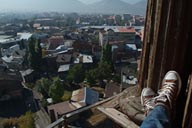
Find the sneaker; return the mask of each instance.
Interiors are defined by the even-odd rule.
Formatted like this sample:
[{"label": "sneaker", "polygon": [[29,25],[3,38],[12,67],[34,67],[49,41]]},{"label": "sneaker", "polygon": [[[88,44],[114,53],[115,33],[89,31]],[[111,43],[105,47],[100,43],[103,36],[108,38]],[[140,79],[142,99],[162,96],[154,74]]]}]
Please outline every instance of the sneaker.
[{"label": "sneaker", "polygon": [[159,96],[155,97],[155,102],[157,107],[157,105],[162,105],[166,107],[170,110],[172,110],[174,104],[175,104],[177,97],[179,94],[181,87],[181,79],[179,75],[176,71],[169,71],[165,76],[163,80],[161,88],[158,92]]},{"label": "sneaker", "polygon": [[154,91],[150,88],[145,88],[142,90],[141,97],[141,105],[144,107],[145,111],[145,115],[149,115],[147,114],[154,108],[155,104],[154,99],[153,99],[156,95]]}]

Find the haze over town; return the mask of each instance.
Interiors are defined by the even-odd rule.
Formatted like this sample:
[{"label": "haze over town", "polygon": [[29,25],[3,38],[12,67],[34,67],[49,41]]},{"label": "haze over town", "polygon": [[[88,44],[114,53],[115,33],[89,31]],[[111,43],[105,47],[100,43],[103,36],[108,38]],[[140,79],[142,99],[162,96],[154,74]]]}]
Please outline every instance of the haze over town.
[{"label": "haze over town", "polygon": [[128,12],[134,14],[144,14],[146,7],[146,0],[90,0],[92,1],[84,0],[55,0],[57,1],[49,0],[13,0],[0,0],[1,4],[0,5],[0,11],[3,12],[16,11],[23,12],[27,12],[40,11],[40,12],[44,11],[48,12],[53,11],[63,12],[67,12],[90,13],[124,13]]}]

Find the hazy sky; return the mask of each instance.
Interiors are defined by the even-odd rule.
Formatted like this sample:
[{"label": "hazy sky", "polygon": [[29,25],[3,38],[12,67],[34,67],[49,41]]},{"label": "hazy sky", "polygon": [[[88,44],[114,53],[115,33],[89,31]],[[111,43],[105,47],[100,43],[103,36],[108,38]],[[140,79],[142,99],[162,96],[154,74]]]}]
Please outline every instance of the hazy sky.
[{"label": "hazy sky", "polygon": [[[24,2],[28,1],[32,1],[34,0],[0,0],[0,4],[3,6],[5,4],[7,4],[14,1],[16,2],[17,1],[17,2],[22,4],[22,2],[26,1]],[[98,1],[102,1],[100,0],[78,0],[86,4],[90,4]],[[139,1],[142,1],[140,0],[121,0],[129,3],[135,3]],[[62,1],[66,1],[68,0],[64,0]]]},{"label": "hazy sky", "polygon": [[[100,1],[102,0],[78,0],[84,3],[89,4],[95,2]],[[121,0],[123,1],[131,3],[135,3],[141,0]]]},{"label": "hazy sky", "polygon": [[[75,2],[75,0],[0,0],[0,11],[3,10],[17,10],[30,11],[31,9],[34,10],[38,9],[38,10],[42,8],[43,7],[39,5],[43,5],[44,6],[44,10],[49,10],[50,8],[50,10],[55,7],[54,5],[55,1],[59,1],[56,3],[62,3]],[[103,1],[101,0],[78,0],[86,4],[90,4],[98,1]],[[121,0],[129,3],[135,3],[139,1],[142,1],[140,0]],[[78,3],[76,3],[72,4],[73,5],[77,4],[76,5],[78,8]],[[64,7],[63,5],[63,8],[71,8],[69,7],[64,6],[66,7]],[[59,5],[60,6],[63,4]]]}]

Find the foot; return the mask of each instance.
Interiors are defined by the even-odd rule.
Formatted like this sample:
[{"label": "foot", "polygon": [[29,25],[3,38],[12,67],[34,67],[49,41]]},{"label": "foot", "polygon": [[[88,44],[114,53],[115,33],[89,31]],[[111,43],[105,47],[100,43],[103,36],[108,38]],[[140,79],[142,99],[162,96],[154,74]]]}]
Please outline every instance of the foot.
[{"label": "foot", "polygon": [[141,103],[145,110],[145,115],[147,116],[150,111],[154,108],[155,104],[154,99],[153,99],[156,95],[154,91],[150,88],[145,88],[142,90],[141,97]]},{"label": "foot", "polygon": [[172,109],[175,104],[176,100],[181,88],[181,79],[179,75],[176,71],[169,71],[165,76],[163,80],[161,88],[158,92],[159,96],[155,97],[156,106],[158,105],[162,105],[166,107],[170,110],[172,110]]}]

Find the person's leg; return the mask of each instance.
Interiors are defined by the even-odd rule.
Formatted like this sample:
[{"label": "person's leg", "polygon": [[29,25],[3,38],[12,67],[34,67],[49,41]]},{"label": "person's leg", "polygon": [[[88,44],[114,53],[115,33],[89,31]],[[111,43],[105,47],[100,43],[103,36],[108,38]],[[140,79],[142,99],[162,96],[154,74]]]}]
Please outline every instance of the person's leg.
[{"label": "person's leg", "polygon": [[161,88],[158,92],[159,95],[155,97],[152,97],[154,92],[150,89],[147,88],[143,89],[141,96],[141,102],[147,112],[147,116],[145,120],[143,122],[141,126],[141,128],[170,128],[171,126],[170,116],[172,112],[173,110],[174,112],[174,105],[177,97],[180,91],[181,85],[181,81],[180,77],[178,73],[174,71],[169,71],[165,76],[163,80]]},{"label": "person's leg", "polygon": [[159,105],[160,106],[157,106],[150,112],[149,113],[145,120],[143,122],[141,126],[139,127],[144,128],[171,128],[171,124],[169,123],[172,121],[170,121],[168,113],[169,113],[167,109],[163,106]]}]

